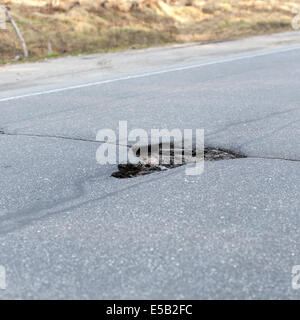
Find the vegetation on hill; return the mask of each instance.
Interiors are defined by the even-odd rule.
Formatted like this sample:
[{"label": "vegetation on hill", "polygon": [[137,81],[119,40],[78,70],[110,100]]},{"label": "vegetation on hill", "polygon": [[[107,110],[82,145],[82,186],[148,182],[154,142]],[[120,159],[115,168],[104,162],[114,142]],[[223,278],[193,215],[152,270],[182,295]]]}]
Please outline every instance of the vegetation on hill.
[{"label": "vegetation on hill", "polygon": [[[291,22],[296,13],[295,8],[300,8],[300,0],[289,1],[279,0],[260,1],[256,0],[243,1],[233,0],[134,0],[1,0],[2,4],[10,7],[10,12],[18,24],[26,41],[31,58],[69,54],[96,52],[126,48],[134,48],[190,41],[200,41],[204,42],[234,39],[251,35],[270,33],[291,30]],[[7,30],[0,30],[0,60],[7,61],[18,56],[22,57],[21,47],[11,25],[7,23]]]}]

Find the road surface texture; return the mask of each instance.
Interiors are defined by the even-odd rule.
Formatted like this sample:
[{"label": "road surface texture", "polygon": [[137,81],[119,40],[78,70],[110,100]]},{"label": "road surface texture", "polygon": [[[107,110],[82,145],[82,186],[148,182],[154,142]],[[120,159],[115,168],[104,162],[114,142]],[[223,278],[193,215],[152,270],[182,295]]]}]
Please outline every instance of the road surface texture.
[{"label": "road surface texture", "polygon": [[[292,267],[300,263],[300,32],[295,32],[206,45],[194,44],[125,52],[66,58],[0,67],[0,151],[0,264],[6,268],[6,290],[0,290],[0,298],[27,299],[230,299],[300,299],[300,291],[292,288]],[[197,176],[186,176],[184,167],[130,179],[118,179],[111,177],[118,165],[98,165],[95,154],[100,144],[95,141],[98,130],[105,128],[117,129],[119,120],[127,120],[129,128],[205,129],[205,144],[246,154],[248,158],[205,163],[204,174]]]}]

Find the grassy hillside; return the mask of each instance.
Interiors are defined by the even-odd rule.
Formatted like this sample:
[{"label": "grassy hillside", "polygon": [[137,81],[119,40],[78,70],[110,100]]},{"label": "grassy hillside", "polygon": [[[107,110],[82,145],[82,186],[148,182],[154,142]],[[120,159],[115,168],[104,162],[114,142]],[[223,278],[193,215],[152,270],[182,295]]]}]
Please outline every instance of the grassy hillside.
[{"label": "grassy hillside", "polygon": [[[231,39],[252,35],[291,30],[291,21],[295,14],[292,8],[300,6],[300,0],[289,1],[281,0],[255,1],[217,0],[200,1],[196,0],[62,0],[14,0],[0,1],[11,8],[11,14],[17,22],[25,38],[31,58],[88,52],[95,52],[125,48],[133,48],[170,43],[190,41],[211,41]],[[22,52],[11,25],[7,24],[8,30],[0,30],[0,60],[7,61],[17,56],[22,56]]]}]

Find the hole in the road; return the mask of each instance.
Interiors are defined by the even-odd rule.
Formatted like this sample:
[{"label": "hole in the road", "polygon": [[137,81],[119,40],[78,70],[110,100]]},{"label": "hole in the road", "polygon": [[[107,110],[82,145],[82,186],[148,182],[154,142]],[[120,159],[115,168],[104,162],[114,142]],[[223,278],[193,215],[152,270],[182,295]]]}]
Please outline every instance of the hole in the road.
[{"label": "hole in the road", "polygon": [[[137,161],[133,163],[118,164],[118,171],[112,173],[112,176],[119,179],[126,178],[131,178],[143,175],[145,175],[178,167],[190,163],[194,163],[199,157],[196,153],[196,148],[187,149],[177,148],[174,143],[168,144],[164,144],[160,143],[159,145],[148,145],[130,148],[137,160]],[[246,156],[226,149],[210,147],[205,147],[203,152],[200,157],[206,161],[211,161],[228,160],[240,158],[246,158]]]}]

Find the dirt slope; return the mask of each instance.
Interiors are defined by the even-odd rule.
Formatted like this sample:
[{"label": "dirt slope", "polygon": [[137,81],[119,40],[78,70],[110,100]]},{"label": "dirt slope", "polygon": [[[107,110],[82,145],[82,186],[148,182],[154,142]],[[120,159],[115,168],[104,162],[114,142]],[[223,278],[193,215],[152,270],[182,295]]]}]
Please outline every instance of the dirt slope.
[{"label": "dirt slope", "polygon": [[[169,43],[191,41],[210,41],[232,39],[256,34],[260,34],[291,30],[291,22],[297,13],[294,8],[300,8],[300,0],[289,1],[279,0],[262,1],[210,0],[205,1],[191,0],[49,0],[9,0],[1,3],[10,7],[12,15],[18,23],[29,48],[30,57],[34,58],[62,54],[72,54],[84,52],[95,52],[133,47],[141,47]],[[10,24],[7,24],[7,30],[0,30],[0,60],[6,61],[22,54],[20,46]]]}]

